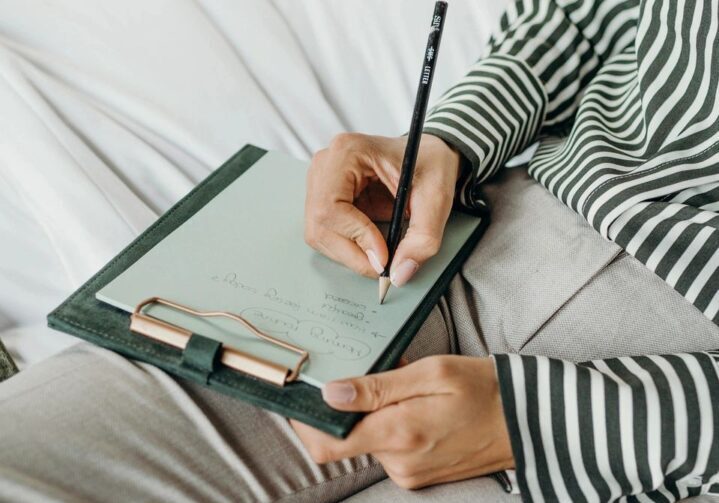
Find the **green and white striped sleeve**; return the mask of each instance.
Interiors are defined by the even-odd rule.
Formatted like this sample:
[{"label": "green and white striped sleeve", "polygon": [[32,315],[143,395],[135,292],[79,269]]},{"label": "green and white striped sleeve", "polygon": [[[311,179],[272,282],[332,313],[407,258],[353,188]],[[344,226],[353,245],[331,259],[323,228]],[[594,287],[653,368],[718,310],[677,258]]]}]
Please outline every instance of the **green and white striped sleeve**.
[{"label": "green and white striped sleeve", "polygon": [[571,123],[583,90],[608,56],[615,53],[631,42],[636,30],[637,2],[622,0],[583,0],[559,3],[552,0],[519,0],[503,16],[499,33],[490,39],[488,55],[477,62],[463,79],[446,93],[428,115],[424,131],[439,137],[460,151],[473,167],[462,183],[458,195],[459,203],[472,209],[480,197],[478,184],[494,174],[507,160],[520,152],[541,134],[565,130]]},{"label": "green and white striped sleeve", "polygon": [[624,357],[579,364],[538,356],[496,355],[495,359],[504,409],[516,464],[516,483],[524,501],[615,501],[626,497],[628,501],[653,501],[670,502],[702,494],[719,494],[719,351],[657,356]]}]

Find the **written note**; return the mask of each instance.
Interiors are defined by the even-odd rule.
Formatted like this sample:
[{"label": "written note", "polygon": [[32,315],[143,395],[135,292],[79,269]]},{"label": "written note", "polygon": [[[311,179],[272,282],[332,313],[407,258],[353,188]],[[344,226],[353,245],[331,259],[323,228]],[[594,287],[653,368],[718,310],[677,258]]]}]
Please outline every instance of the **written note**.
[{"label": "written note", "polygon": [[[98,293],[98,299],[130,312],[139,301],[152,296],[160,296],[203,310],[223,310],[240,314],[260,329],[282,340],[304,347],[310,354],[309,363],[302,368],[301,379],[319,387],[330,380],[365,374],[407,321],[450,261],[479,224],[479,219],[461,214],[451,215],[440,253],[427,262],[408,285],[391,291],[384,306],[377,304],[377,281],[362,277],[311,250],[303,240],[304,186],[307,164],[276,153],[268,153],[193,216]],[[294,364],[296,355],[259,339],[240,326],[221,320],[197,320],[158,306],[151,314],[265,359],[289,366]]]},{"label": "written note", "polygon": [[[359,322],[369,323],[367,316],[367,307],[350,300],[327,293],[323,294],[326,301],[319,306],[305,306],[300,302],[282,296],[277,288],[269,287],[262,294],[256,288],[242,282],[235,272],[211,276],[211,281],[254,295],[259,295],[273,303],[277,304],[277,308],[251,307],[243,310],[240,314],[260,330],[271,335],[288,339],[313,352],[331,355],[341,360],[353,360],[363,358],[370,354],[371,348],[357,337],[342,335],[334,328],[328,324],[317,320],[326,320],[361,335],[370,333],[367,327]],[[370,335],[375,337],[382,336],[374,331]]]}]

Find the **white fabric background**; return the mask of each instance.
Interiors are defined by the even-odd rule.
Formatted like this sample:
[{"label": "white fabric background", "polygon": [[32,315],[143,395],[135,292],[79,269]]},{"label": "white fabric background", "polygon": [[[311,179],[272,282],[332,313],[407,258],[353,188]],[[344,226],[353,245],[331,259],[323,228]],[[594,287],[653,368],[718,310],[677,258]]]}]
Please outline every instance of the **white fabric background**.
[{"label": "white fabric background", "polygon": [[[407,129],[434,0],[209,0],[197,2],[186,0],[0,0],[0,336],[22,366],[37,361],[75,341],[70,337],[45,329],[45,315],[206,175],[247,142],[303,158],[327,144],[333,135],[344,130],[393,135]],[[478,58],[507,1],[495,2],[451,0],[433,93],[435,99]]]}]

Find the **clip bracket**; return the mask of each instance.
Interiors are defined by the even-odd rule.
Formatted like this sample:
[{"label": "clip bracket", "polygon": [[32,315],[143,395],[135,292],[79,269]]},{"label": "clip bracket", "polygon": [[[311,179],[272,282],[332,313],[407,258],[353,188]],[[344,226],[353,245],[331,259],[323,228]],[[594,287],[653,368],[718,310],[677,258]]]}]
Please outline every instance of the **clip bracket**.
[{"label": "clip bracket", "polygon": [[[193,335],[191,331],[158,319],[142,312],[144,308],[152,304],[160,304],[194,316],[203,317],[224,317],[238,322],[259,338],[297,354],[299,358],[297,363],[292,369],[243,352],[235,348],[224,346],[220,349],[219,359],[222,364],[266,381],[282,386],[297,379],[303,365],[309,358],[308,352],[302,348],[278,339],[262,332],[244,318],[233,313],[218,311],[199,311],[183,305],[158,297],[153,297],[140,302],[131,315],[130,330],[178,348],[185,351]],[[205,379],[209,377],[210,369],[205,369],[207,373]]]}]

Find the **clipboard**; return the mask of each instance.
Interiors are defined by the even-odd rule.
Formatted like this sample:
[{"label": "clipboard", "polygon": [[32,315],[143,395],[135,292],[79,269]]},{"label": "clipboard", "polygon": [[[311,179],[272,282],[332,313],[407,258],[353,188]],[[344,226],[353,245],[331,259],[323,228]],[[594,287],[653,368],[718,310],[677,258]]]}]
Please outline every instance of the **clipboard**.
[{"label": "clipboard", "polygon": [[[150,298],[140,303],[132,314],[97,300],[95,294],[166,237],[257,162],[267,151],[252,145],[246,145],[162,216],[141,235],[46,317],[50,327],[76,336],[131,358],[154,365],[177,377],[188,379],[222,393],[304,423],[340,438],[345,438],[364,414],[353,412],[343,412],[332,409],[322,399],[320,389],[295,379],[298,371],[307,360],[306,351],[299,346],[283,347],[297,355],[295,368],[287,368],[246,355],[240,348],[225,348],[220,342],[182,328],[168,324],[145,314],[143,309],[156,302],[196,316],[226,316],[242,324],[242,318],[232,313],[202,312],[167,299]],[[481,223],[446,267],[439,278],[373,366],[370,372],[380,372],[394,367],[466,258],[480,239],[489,223],[488,213],[480,213]],[[268,336],[257,330],[256,337]]]}]

